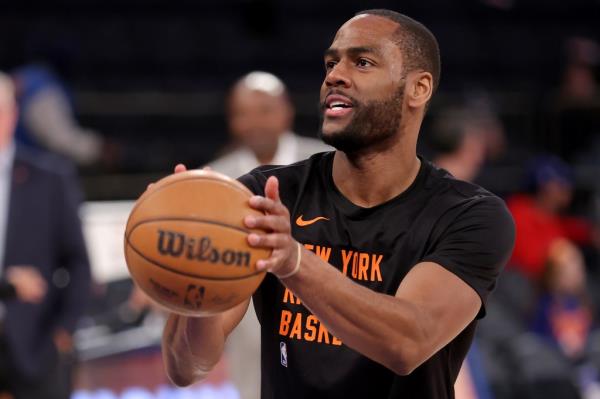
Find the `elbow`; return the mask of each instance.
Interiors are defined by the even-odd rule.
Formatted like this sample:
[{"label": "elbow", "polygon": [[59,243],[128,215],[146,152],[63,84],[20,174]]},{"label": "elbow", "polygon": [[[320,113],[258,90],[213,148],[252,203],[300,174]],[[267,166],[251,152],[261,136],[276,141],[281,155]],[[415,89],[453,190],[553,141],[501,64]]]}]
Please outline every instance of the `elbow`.
[{"label": "elbow", "polygon": [[199,372],[197,371],[193,373],[187,372],[189,373],[183,373],[179,371],[173,370],[167,370],[167,375],[170,381],[176,386],[182,388],[187,387],[193,384],[201,381],[207,376],[208,372]]},{"label": "elbow", "polygon": [[196,381],[192,381],[194,380],[190,378],[177,373],[172,373],[168,372],[167,374],[169,378],[169,379],[176,387],[183,388],[191,385]]},{"label": "elbow", "polygon": [[411,374],[418,366],[418,364],[411,364],[403,362],[396,362],[389,368],[396,374],[400,376],[407,376]]},{"label": "elbow", "polygon": [[424,352],[418,342],[405,340],[402,344],[391,344],[388,353],[388,363],[387,367],[396,374],[402,376],[408,376],[427,359],[423,354]]},{"label": "elbow", "polygon": [[396,374],[402,376],[407,376],[411,374],[416,368],[422,364],[422,362],[411,356],[407,356],[403,351],[391,351],[393,358],[389,360],[388,364],[388,368]]}]

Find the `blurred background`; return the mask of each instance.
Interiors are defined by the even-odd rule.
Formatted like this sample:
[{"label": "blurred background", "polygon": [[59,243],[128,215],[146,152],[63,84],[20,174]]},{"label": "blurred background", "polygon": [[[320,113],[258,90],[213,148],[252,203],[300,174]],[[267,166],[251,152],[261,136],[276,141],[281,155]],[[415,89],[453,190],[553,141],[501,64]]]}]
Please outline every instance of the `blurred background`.
[{"label": "blurred background", "polygon": [[[24,0],[19,2],[2,1],[0,16],[0,69],[14,80],[19,112],[14,141],[76,164],[83,201],[80,211],[92,282],[85,310],[70,336],[73,349],[67,359],[76,398],[236,398],[245,396],[231,379],[232,362],[226,357],[206,383],[183,390],[173,388],[164,375],[158,346],[165,316],[133,289],[123,261],[122,238],[125,221],[132,204],[149,183],[169,174],[176,162],[197,168],[247,148],[250,165],[284,159],[277,150],[294,137],[294,146],[321,150],[313,140],[318,132],[318,92],[324,73],[322,56],[339,26],[356,12],[368,8],[392,8],[423,22],[438,38],[442,55],[442,78],[421,132],[419,151],[461,179],[473,181],[506,199],[517,224],[517,244],[510,264],[501,278],[456,389],[458,398],[600,398],[600,256],[600,0],[465,0],[457,3],[438,0],[375,1],[207,0],[57,0],[43,3]],[[229,91],[236,82],[257,95],[246,104]],[[238,80],[256,69],[279,76],[288,91],[276,79]],[[256,138],[264,131],[267,139]]]}]

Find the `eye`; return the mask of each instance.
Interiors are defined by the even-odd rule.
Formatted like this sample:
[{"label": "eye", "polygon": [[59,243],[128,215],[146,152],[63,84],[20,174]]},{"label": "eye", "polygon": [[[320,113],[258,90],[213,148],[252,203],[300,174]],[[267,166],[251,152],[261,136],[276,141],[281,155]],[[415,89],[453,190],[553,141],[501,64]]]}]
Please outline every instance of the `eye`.
[{"label": "eye", "polygon": [[337,63],[338,62],[330,60],[325,62],[325,69],[328,70],[333,69]]},{"label": "eye", "polygon": [[370,61],[364,58],[359,58],[356,63],[357,66],[365,68],[363,67],[366,67],[373,66],[374,64]]}]

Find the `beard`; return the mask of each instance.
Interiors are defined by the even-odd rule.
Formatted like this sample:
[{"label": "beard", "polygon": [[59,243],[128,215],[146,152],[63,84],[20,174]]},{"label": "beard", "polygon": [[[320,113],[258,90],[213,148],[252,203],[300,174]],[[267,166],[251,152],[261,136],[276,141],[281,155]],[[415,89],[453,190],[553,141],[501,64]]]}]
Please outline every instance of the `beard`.
[{"label": "beard", "polygon": [[402,106],[405,87],[404,81],[389,99],[360,103],[352,97],[353,109],[352,118],[345,127],[337,131],[326,134],[323,131],[324,114],[326,107],[325,103],[320,103],[320,126],[319,137],[327,144],[347,154],[362,152],[385,145],[397,135],[402,118]]}]

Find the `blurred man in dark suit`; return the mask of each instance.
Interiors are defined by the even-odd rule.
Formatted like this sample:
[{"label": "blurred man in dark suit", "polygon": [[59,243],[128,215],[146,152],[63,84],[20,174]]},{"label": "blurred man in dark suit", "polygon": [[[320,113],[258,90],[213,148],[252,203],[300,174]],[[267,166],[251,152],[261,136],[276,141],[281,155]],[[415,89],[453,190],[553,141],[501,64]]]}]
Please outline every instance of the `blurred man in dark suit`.
[{"label": "blurred man in dark suit", "polygon": [[20,399],[51,399],[68,398],[70,394],[70,368],[67,361],[72,355],[72,334],[76,323],[83,311],[89,290],[90,276],[89,264],[78,215],[80,196],[76,182],[74,170],[57,159],[29,151],[14,144],[13,138],[17,115],[12,82],[7,76],[0,73],[0,397]]}]

